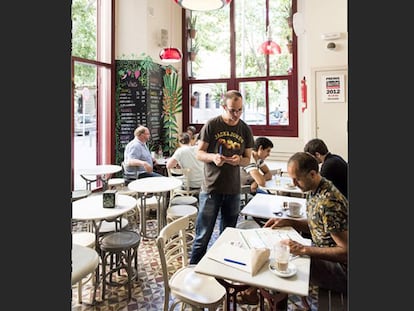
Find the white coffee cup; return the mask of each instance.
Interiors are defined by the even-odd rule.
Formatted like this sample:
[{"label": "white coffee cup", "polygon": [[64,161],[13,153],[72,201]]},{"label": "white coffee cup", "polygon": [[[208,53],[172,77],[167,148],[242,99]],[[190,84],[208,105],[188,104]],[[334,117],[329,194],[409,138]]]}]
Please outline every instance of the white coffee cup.
[{"label": "white coffee cup", "polygon": [[301,203],[297,202],[289,202],[288,205],[289,210],[289,214],[292,216],[300,216],[301,212]]}]

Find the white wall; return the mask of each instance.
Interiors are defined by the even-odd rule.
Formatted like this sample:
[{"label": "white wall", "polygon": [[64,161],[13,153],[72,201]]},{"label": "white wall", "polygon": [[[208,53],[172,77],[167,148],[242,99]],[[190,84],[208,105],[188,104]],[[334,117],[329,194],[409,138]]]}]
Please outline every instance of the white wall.
[{"label": "white wall", "polygon": [[[348,65],[347,0],[298,0],[298,12],[302,13],[304,22],[305,32],[298,37],[298,84],[304,75],[307,79],[308,91],[308,109],[302,112],[299,104],[299,138],[270,137],[275,146],[268,160],[281,161],[287,160],[291,154],[297,151],[301,151],[306,141],[314,137],[316,130],[315,107],[311,95],[315,87],[311,77],[312,69],[327,67],[343,67]],[[134,55],[139,56],[142,52],[150,56],[154,61],[159,63],[160,40],[161,28],[167,29],[172,37],[172,47],[181,47],[181,8],[171,0],[117,0],[116,5],[116,59],[126,56]],[[321,39],[321,33],[329,33],[331,32],[341,32],[341,38],[335,41],[338,47],[335,51],[328,51],[326,47],[327,41]],[[172,10],[173,30],[170,29],[170,10]],[[173,65],[181,72],[181,63]]]},{"label": "white wall", "polygon": [[[131,59],[139,59],[142,53],[150,56],[154,62],[161,64],[159,53],[163,46],[161,46],[161,29],[168,29],[169,42],[174,47],[182,47],[181,32],[181,8],[171,0],[116,0],[116,24],[115,35],[117,39],[116,44],[115,58],[117,59],[134,56],[136,57]],[[179,71],[181,68],[181,63],[173,64]],[[172,25],[173,29],[169,29]]]},{"label": "white wall", "polygon": [[[304,18],[305,34],[298,36],[299,64],[299,69],[298,78],[306,77],[308,88],[308,109],[303,113],[299,110],[300,120],[300,144],[299,149],[301,149],[305,143],[316,135],[316,105],[313,101],[315,97],[316,87],[316,83],[312,74],[312,70],[327,68],[347,68],[348,64],[348,33],[347,24],[348,12],[347,10],[348,0],[298,0],[298,12],[301,12]],[[321,40],[321,33],[331,33],[333,32],[339,32],[341,36],[339,40],[333,40],[337,47],[334,51],[326,50],[326,44],[331,41]],[[346,132],[343,132],[344,136],[339,138],[340,141],[348,141]],[[346,160],[348,155],[342,154]],[[348,150],[348,145],[342,149]],[[334,153],[338,152],[335,150],[330,150]],[[338,122],[344,122],[341,118]]]}]

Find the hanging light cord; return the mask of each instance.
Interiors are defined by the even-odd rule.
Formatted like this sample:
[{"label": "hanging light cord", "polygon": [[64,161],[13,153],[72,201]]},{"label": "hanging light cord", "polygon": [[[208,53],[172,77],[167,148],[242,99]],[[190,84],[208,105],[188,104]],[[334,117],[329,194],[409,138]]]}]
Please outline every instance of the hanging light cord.
[{"label": "hanging light cord", "polygon": [[172,0],[170,2],[170,30],[171,34],[170,39],[170,44],[169,46],[171,49],[172,45],[172,38],[173,34],[172,25],[172,8],[171,3],[172,5]]}]

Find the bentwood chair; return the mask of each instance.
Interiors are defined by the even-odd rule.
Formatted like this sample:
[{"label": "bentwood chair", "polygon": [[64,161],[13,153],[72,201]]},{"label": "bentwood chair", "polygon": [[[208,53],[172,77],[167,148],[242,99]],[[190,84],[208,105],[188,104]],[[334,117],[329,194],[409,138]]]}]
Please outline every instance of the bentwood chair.
[{"label": "bentwood chair", "polygon": [[167,222],[171,222],[178,218],[188,215],[190,216],[189,228],[188,226],[187,230],[187,245],[190,249],[195,237],[195,223],[198,212],[198,199],[197,197],[200,191],[199,187],[198,189],[190,188],[189,180],[190,168],[186,168],[184,169],[167,169],[169,178],[170,177],[180,178],[184,181],[182,187],[171,190],[170,195],[169,205],[166,212],[166,216]]},{"label": "bentwood chair", "polygon": [[170,194],[170,205],[191,205],[198,206],[198,196],[200,192],[200,188],[190,188],[190,182],[189,178],[191,170],[190,168],[183,168],[181,169],[167,169],[169,177],[173,177],[182,179],[183,183],[182,187],[180,188],[173,189]]},{"label": "bentwood chair", "polygon": [[[72,245],[72,253],[71,257],[72,263],[72,277],[71,282],[72,286],[77,286],[78,292],[78,303],[81,304],[82,302],[82,286],[91,280],[99,263],[99,258],[98,254],[93,247],[80,245],[74,242]],[[94,292],[94,296],[93,300],[95,300],[96,286]]]},{"label": "bentwood chair", "polygon": [[[211,311],[215,310],[224,303],[226,292],[223,286],[219,284],[215,278],[194,272],[194,265],[189,265],[186,240],[186,230],[189,225],[189,216],[184,216],[169,223],[161,230],[156,240],[161,263],[164,286],[164,311],[173,311],[177,305],[181,304],[183,310],[185,306],[189,306],[193,308],[202,309],[206,308]],[[170,295],[173,299],[172,304],[169,305],[170,299]]]}]

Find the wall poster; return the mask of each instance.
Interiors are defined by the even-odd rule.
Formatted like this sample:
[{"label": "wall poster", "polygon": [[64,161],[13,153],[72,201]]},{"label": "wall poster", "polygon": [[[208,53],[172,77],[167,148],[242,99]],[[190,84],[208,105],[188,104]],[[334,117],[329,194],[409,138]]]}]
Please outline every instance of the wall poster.
[{"label": "wall poster", "polygon": [[343,74],[337,74],[333,75],[322,75],[321,88],[322,93],[321,96],[322,102],[329,103],[334,103],[345,102],[345,88],[344,83],[345,79]]}]

